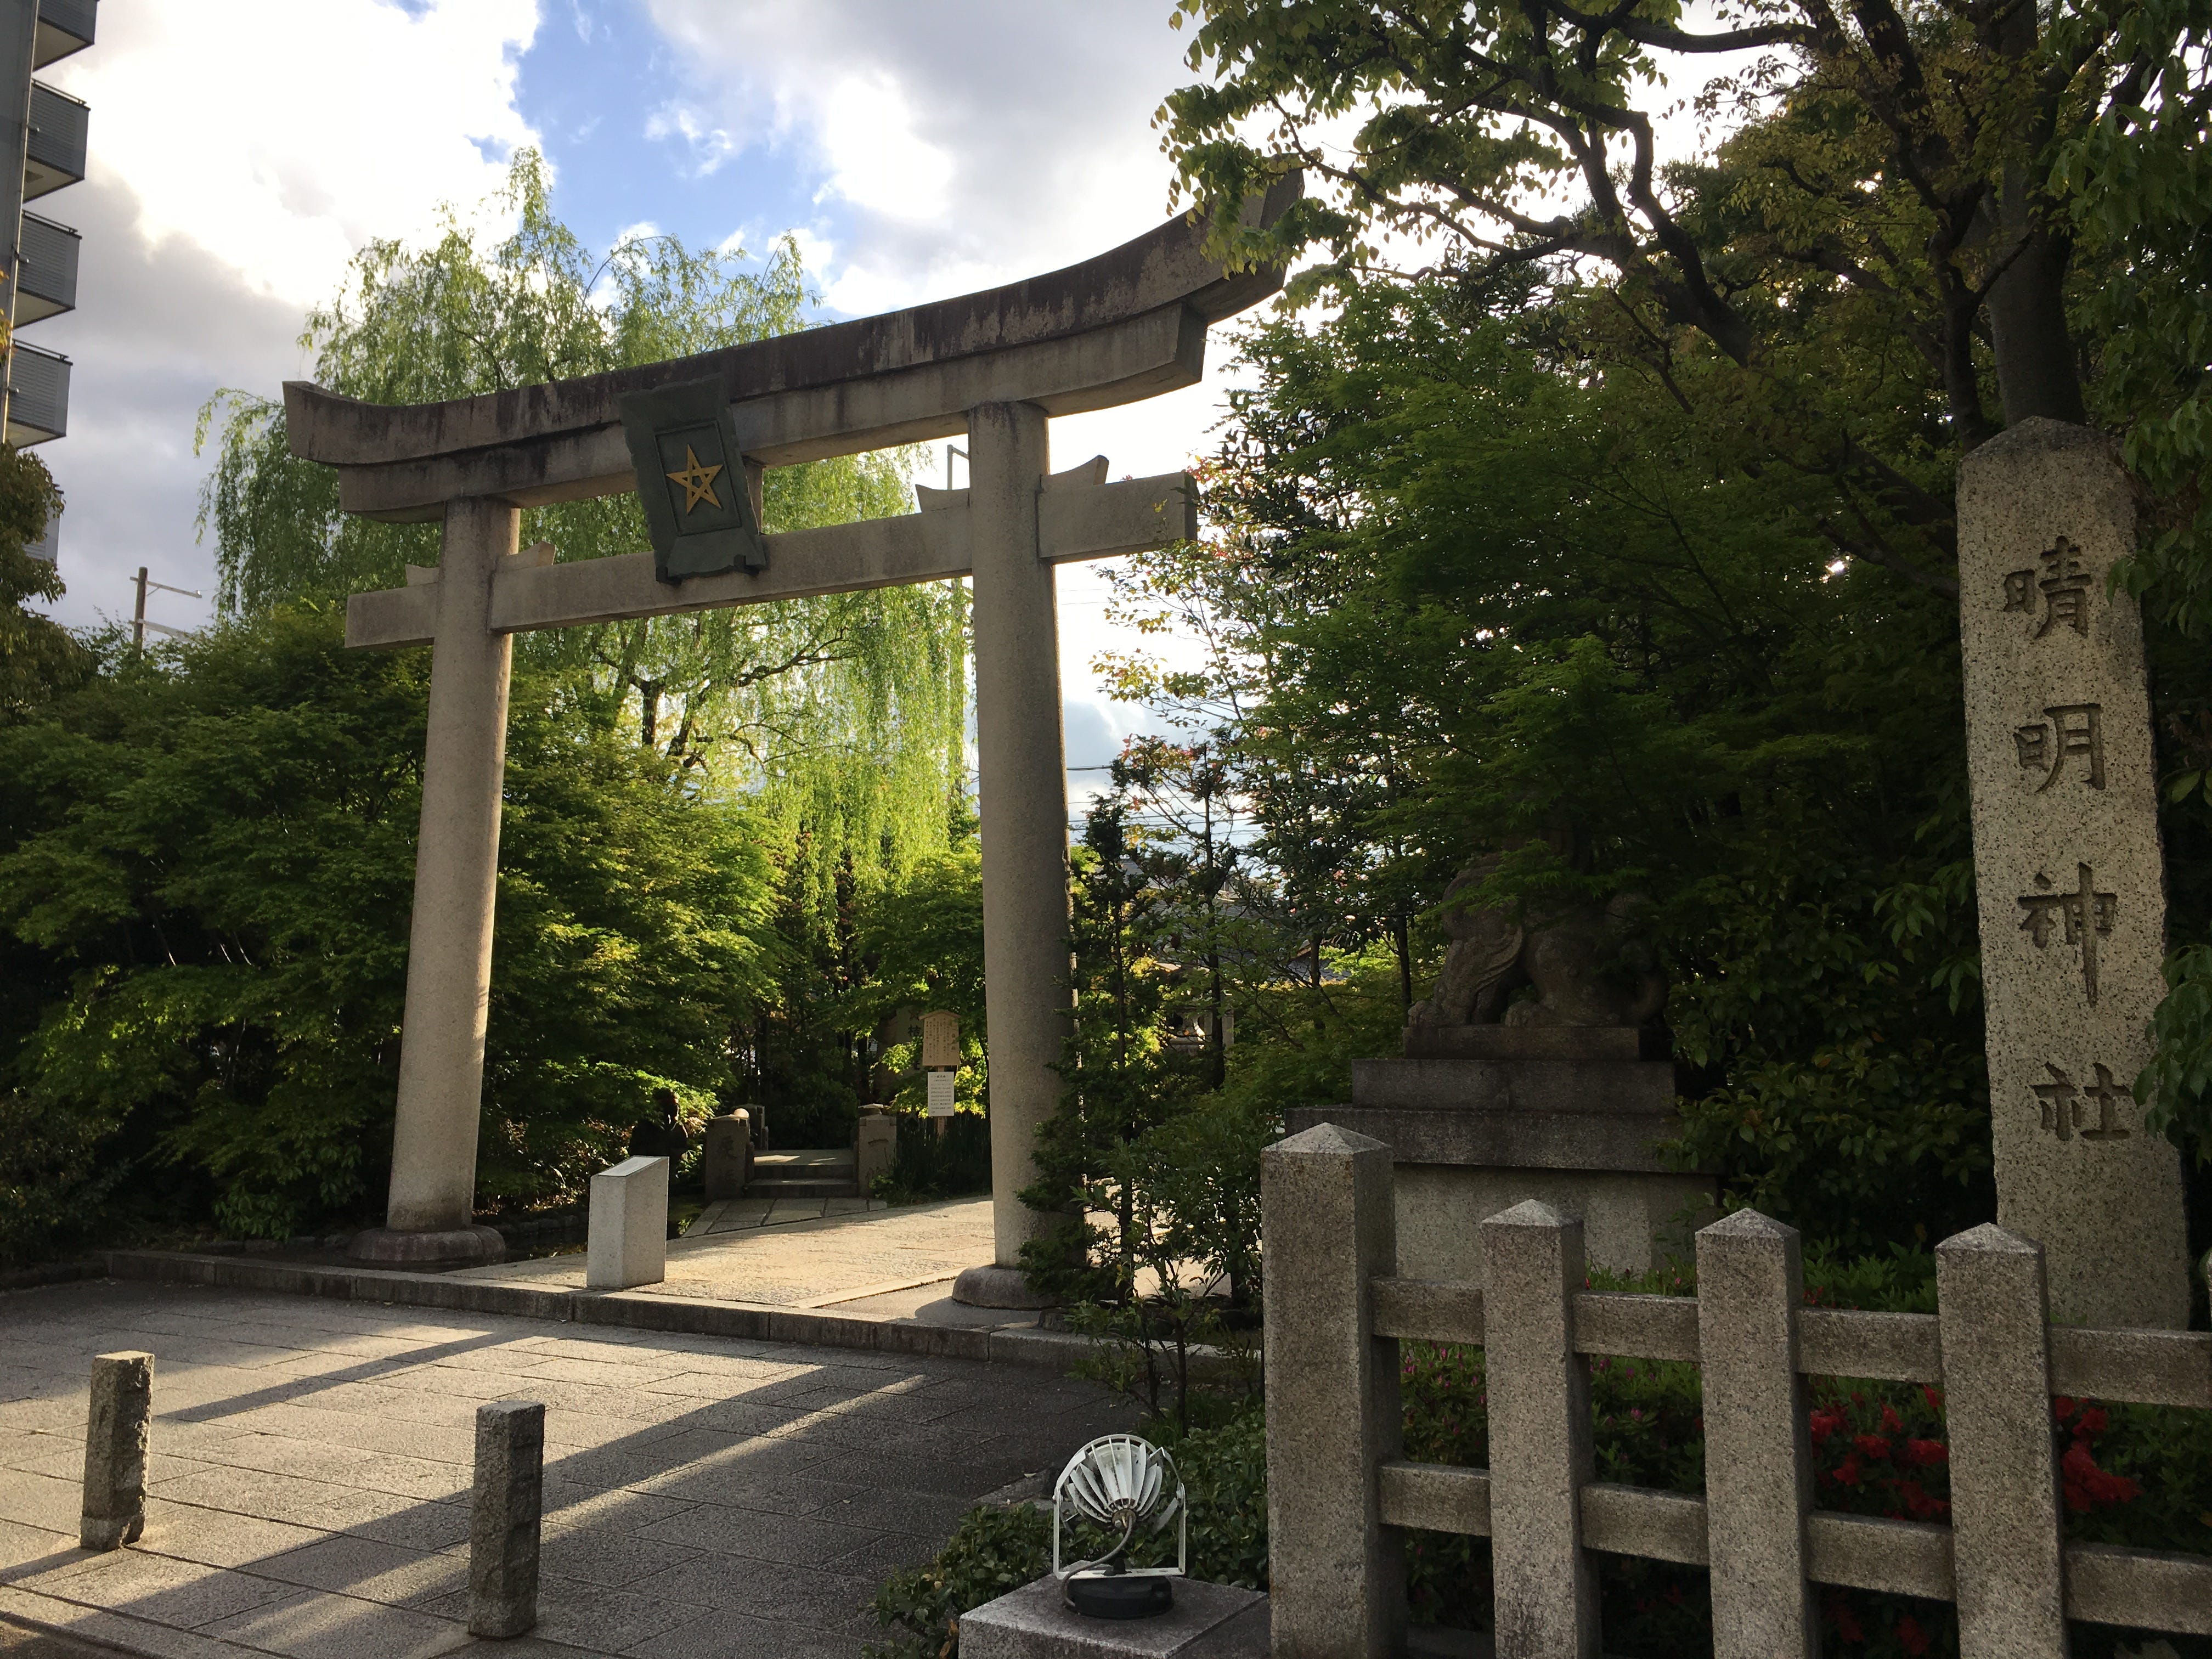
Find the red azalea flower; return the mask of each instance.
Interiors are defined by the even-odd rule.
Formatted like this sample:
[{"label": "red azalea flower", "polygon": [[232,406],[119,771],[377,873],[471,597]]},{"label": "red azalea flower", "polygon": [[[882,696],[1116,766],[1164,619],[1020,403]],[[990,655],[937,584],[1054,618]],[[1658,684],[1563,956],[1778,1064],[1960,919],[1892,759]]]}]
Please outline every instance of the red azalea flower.
[{"label": "red azalea flower", "polygon": [[1942,1408],[1942,1400],[1940,1391],[1932,1386],[1923,1385],[1923,1393],[1928,1405],[1931,1410],[1941,1412]]},{"label": "red azalea flower", "polygon": [[1902,1419],[1893,1407],[1886,1403],[1882,1408],[1880,1426],[1883,1433],[1893,1435],[1902,1432],[1905,1425]]},{"label": "red azalea flower", "polygon": [[1841,1483],[1856,1486],[1861,1480],[1863,1474],[1856,1452],[1847,1456],[1837,1472],[1836,1479]]},{"label": "red azalea flower", "polygon": [[2141,1488],[2135,1480],[2100,1469],[2086,1443],[2077,1439],[2061,1459],[2061,1472],[2066,1501],[2070,1510],[2087,1513],[2100,1504],[2113,1504],[2130,1501],[2141,1496]]},{"label": "red azalea flower", "polygon": [[2107,1413],[2102,1407],[2086,1405],[2081,1412],[2075,1425],[2076,1435],[2093,1437],[2104,1432],[2108,1425]]},{"label": "red azalea flower", "polygon": [[2055,1398],[2054,1409],[2056,1416],[2062,1420],[2072,1417],[2076,1408],[2076,1403],[2071,1397],[2061,1395]]},{"label": "red azalea flower", "polygon": [[1948,1513],[1949,1506],[1947,1501],[1929,1498],[1917,1481],[1906,1480],[1898,1483],[1897,1490],[1904,1498],[1913,1519],[1923,1521],[1937,1519]]},{"label": "red azalea flower", "polygon": [[1831,1595],[1829,1602],[1829,1614],[1842,1638],[1848,1642],[1856,1644],[1864,1641],[1863,1631],[1847,1602],[1839,1595]]},{"label": "red azalea flower", "polygon": [[1814,1443],[1823,1443],[1838,1430],[1846,1425],[1846,1417],[1841,1410],[1816,1410],[1810,1414],[1809,1432]]},{"label": "red azalea flower", "polygon": [[1856,1436],[1854,1443],[1859,1452],[1869,1459],[1888,1460],[1891,1451],[1891,1442],[1879,1435],[1862,1433]]},{"label": "red azalea flower", "polygon": [[1948,1444],[1944,1441],[1928,1439],[1909,1439],[1897,1461],[1907,1468],[1928,1467],[1948,1462]]},{"label": "red azalea flower", "polygon": [[1897,1638],[1908,1654],[1917,1656],[1927,1651],[1930,1644],[1930,1638],[1909,1614],[1900,1617],[1896,1628]]}]

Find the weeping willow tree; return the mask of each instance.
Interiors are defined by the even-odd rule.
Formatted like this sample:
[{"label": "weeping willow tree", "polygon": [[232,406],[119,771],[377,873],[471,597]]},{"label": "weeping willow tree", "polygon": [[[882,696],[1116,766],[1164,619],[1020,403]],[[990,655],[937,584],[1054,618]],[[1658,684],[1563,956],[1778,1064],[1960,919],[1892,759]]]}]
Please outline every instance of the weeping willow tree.
[{"label": "weeping willow tree", "polygon": [[[945,844],[964,795],[966,594],[956,583],[901,587],[526,635],[517,644],[523,664],[549,674],[568,710],[602,728],[623,728],[668,761],[672,781],[707,796],[744,797],[783,833],[810,911],[828,915],[838,880],[892,878]],[[472,221],[447,208],[441,233],[427,247],[375,240],[357,255],[335,301],[309,314],[300,342],[323,386],[366,401],[397,404],[464,397],[720,349],[805,327],[816,299],[788,237],[757,262],[738,252],[692,252],[674,237],[629,237],[598,258],[550,213],[543,159],[526,150]],[[200,532],[215,539],[221,607],[233,616],[401,584],[404,564],[436,562],[438,526],[385,525],[341,514],[334,473],[289,454],[282,404],[250,392],[224,390],[203,407],[195,442],[215,455],[201,497]],[[770,471],[765,483],[766,527],[787,531],[907,511],[914,451],[895,451]],[[628,495],[532,509],[523,515],[522,540],[550,542],[563,562],[643,550],[648,539],[638,501]],[[471,226],[511,226],[495,241]]]}]

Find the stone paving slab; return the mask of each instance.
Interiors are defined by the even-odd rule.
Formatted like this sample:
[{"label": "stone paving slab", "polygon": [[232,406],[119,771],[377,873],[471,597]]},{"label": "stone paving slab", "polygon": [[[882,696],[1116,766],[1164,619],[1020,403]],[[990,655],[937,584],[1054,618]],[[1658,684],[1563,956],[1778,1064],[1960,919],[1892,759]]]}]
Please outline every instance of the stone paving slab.
[{"label": "stone paving slab", "polygon": [[[635,1293],[699,1297],[757,1306],[811,1310],[951,1281],[963,1268],[992,1260],[994,1249],[991,1201],[984,1198],[890,1208],[865,1199],[735,1200],[708,1207],[685,1236],[669,1243],[665,1282],[635,1287]],[[453,1279],[575,1290],[584,1286],[585,1258],[573,1254],[473,1268],[444,1275]],[[787,1208],[811,1214],[786,1222],[779,1218]],[[753,1209],[763,1218],[746,1222]]]},{"label": "stone paving slab", "polygon": [[684,1231],[686,1238],[815,1220],[883,1212],[891,1207],[882,1200],[869,1198],[799,1197],[772,1196],[718,1200],[708,1204]]},{"label": "stone paving slab", "polygon": [[[1092,1435],[1129,1425],[1129,1413],[1093,1388],[1032,1369],[866,1352],[177,1285],[106,1281],[0,1293],[0,1616],[125,1651],[192,1659],[268,1653],[295,1659],[430,1659],[450,1653],[540,1659],[584,1654],[709,1659],[857,1655],[878,1629],[863,1608],[889,1571],[927,1558],[977,1498],[1054,1469]],[[544,1572],[539,1630],[514,1642],[477,1642],[465,1632],[469,1471],[475,1403],[500,1396],[548,1401]],[[101,1556],[75,1547],[87,1382],[93,1353],[136,1346],[156,1354],[147,1534],[137,1547]]]}]

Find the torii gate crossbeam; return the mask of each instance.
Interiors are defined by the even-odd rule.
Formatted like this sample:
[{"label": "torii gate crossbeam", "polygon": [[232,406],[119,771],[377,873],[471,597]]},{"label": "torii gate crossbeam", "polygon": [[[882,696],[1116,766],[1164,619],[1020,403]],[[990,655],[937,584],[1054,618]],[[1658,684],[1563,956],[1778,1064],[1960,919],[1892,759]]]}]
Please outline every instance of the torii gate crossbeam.
[{"label": "torii gate crossbeam", "polygon": [[[969,574],[973,589],[995,1261],[963,1274],[956,1295],[989,1306],[1034,1305],[1017,1272],[1018,1249],[1041,1225],[1015,1196],[1033,1177],[1035,1132],[1055,1105],[1068,1009],[1066,786],[1053,567],[1164,544],[1194,532],[1194,492],[1183,474],[1106,483],[1104,459],[1055,476],[1048,472],[1048,418],[1136,401],[1199,380],[1207,326],[1276,292],[1280,271],[1229,272],[1205,256],[1206,225],[1179,218],[1096,259],[1005,288],[642,368],[431,405],[369,405],[295,381],[284,388],[292,453],[337,469],[343,510],[388,521],[443,523],[440,566],[410,569],[407,587],[353,596],[348,609],[348,645],[372,648],[431,643],[433,670],[387,1225],[356,1237],[356,1259],[441,1267],[497,1259],[498,1235],[472,1222],[512,635],[516,632]],[[709,379],[723,386],[756,519],[765,468],[965,433],[970,489],[922,491],[920,513],[767,538],[767,569],[659,581],[650,553],[556,565],[517,550],[520,509],[638,488],[617,404],[623,395]],[[1299,193],[1295,174],[1245,208],[1247,222],[1271,222]]]}]

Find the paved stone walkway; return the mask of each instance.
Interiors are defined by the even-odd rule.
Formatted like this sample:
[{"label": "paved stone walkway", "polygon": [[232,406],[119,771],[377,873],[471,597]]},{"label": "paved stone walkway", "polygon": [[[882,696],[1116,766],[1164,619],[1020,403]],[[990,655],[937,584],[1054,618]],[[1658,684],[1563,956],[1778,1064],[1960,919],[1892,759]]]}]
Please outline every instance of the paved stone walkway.
[{"label": "paved stone walkway", "polygon": [[711,1201],[684,1231],[686,1239],[799,1222],[884,1212],[891,1207],[882,1200],[871,1198],[781,1197],[756,1197]]},{"label": "paved stone walkway", "polygon": [[[668,1659],[853,1656],[879,1631],[862,1610],[886,1572],[931,1555],[975,1500],[1056,1468],[1085,1438],[1128,1425],[1127,1413],[1093,1389],[1024,1369],[193,1288],[97,1281],[0,1295],[0,1613],[137,1652],[200,1659],[258,1651],[298,1659],[416,1659],[462,1651],[521,1658],[581,1652]],[[465,1553],[473,1413],[480,1401],[509,1396],[547,1403],[545,1557],[539,1631],[516,1642],[477,1643],[465,1635]],[[75,1548],[86,1379],[93,1353],[134,1347],[157,1355],[148,1535],[137,1547],[97,1556]]]},{"label": "paved stone walkway", "polygon": [[[849,1204],[853,1209],[786,1225],[693,1230],[669,1244],[665,1281],[636,1288],[640,1293],[702,1297],[776,1308],[829,1309],[937,1287],[924,1300],[948,1296],[951,1282],[963,1268],[994,1259],[992,1200],[982,1197],[920,1206],[860,1210],[861,1200],[800,1200],[801,1204]],[[570,1254],[464,1270],[453,1277],[574,1289],[584,1285],[585,1256]]]}]

